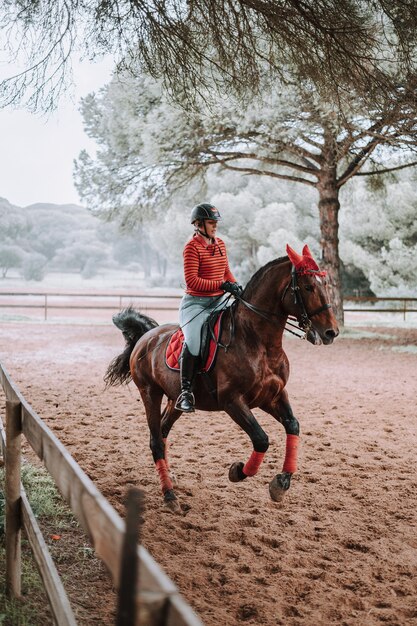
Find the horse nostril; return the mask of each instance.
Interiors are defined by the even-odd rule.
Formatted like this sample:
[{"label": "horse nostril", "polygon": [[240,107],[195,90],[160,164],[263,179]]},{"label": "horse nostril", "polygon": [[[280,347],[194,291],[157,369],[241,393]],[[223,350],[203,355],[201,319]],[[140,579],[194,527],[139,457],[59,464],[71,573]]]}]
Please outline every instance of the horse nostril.
[{"label": "horse nostril", "polygon": [[325,331],[325,336],[329,339],[333,339],[337,337],[339,333],[338,330],[336,331],[332,329],[329,329]]}]

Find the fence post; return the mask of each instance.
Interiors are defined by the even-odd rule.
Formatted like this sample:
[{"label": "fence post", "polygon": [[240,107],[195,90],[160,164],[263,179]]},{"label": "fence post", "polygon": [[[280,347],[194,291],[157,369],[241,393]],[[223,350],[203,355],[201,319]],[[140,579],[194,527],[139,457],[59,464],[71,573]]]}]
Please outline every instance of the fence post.
[{"label": "fence post", "polygon": [[403,318],[404,321],[406,321],[406,316],[407,306],[407,302],[405,299],[404,301]]},{"label": "fence post", "polygon": [[47,294],[45,294],[44,309],[44,321],[48,320],[47,319]]},{"label": "fence post", "polygon": [[21,594],[21,495],[20,491],[21,477],[21,404],[18,402],[6,401],[6,452],[5,475],[6,517],[6,531],[5,535],[6,547],[6,595],[19,598]]},{"label": "fence post", "polygon": [[140,527],[144,510],[144,495],[142,491],[132,486],[128,491],[126,505],[126,529],[122,548],[121,569],[118,596],[118,606],[117,611],[116,626],[135,626],[136,622],[136,602],[138,579],[138,542],[140,539]]}]

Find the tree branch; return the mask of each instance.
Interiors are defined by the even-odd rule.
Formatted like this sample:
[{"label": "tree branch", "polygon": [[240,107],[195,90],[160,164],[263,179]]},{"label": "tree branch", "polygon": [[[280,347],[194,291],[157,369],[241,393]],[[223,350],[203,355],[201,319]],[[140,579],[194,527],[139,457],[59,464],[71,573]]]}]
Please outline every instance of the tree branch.
[{"label": "tree branch", "polygon": [[254,168],[246,168],[234,166],[224,163],[220,162],[219,164],[225,169],[226,169],[243,173],[250,175],[264,175],[280,179],[307,184],[311,186],[316,187],[317,183],[313,181],[299,177],[286,175],[284,174],[279,174],[275,172],[266,170],[258,170]]},{"label": "tree branch", "polygon": [[[304,142],[309,144],[313,146],[321,151],[323,148],[323,143],[321,143],[312,139],[311,136],[308,136],[302,133],[300,133],[300,137]],[[317,157],[321,155],[316,155]]]},{"label": "tree branch", "polygon": [[358,172],[357,171],[356,176],[366,176],[377,175],[391,172],[396,171],[410,167],[416,166],[417,165],[417,161],[416,161],[409,163],[398,166],[396,166],[392,168],[384,168],[384,169],[367,172]]},{"label": "tree branch", "polygon": [[275,159],[271,157],[259,156],[255,153],[224,152],[217,152],[212,149],[207,152],[217,158],[219,163],[222,162],[222,157],[226,157],[228,161],[233,160],[247,159],[254,160],[265,163],[293,169],[308,174],[317,175],[318,168],[312,167],[308,167],[289,161],[282,159]]},{"label": "tree branch", "polygon": [[358,172],[370,155],[376,148],[380,142],[376,139],[372,139],[365,148],[362,149],[348,166],[343,173],[337,180],[337,187],[339,188],[345,184],[348,180]]}]

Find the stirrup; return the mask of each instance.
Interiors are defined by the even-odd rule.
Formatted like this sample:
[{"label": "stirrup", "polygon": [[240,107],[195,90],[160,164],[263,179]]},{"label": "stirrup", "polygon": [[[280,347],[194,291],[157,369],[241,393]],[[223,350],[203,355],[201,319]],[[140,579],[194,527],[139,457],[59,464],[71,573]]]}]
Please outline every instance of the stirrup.
[{"label": "stirrup", "polygon": [[196,412],[194,407],[195,403],[195,398],[193,393],[187,390],[182,391],[177,400],[174,408],[183,412],[189,412],[187,413]]}]

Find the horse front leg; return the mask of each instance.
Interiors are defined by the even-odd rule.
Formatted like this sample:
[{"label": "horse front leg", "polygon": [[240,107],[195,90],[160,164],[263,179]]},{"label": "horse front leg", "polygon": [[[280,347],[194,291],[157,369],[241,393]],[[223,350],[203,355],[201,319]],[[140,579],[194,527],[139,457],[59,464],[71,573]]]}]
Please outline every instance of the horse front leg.
[{"label": "horse front leg", "polygon": [[253,446],[253,450],[250,457],[246,463],[240,462],[236,462],[232,464],[229,470],[229,480],[232,482],[239,482],[257,473],[261,465],[266,452],[269,446],[268,436],[263,430],[250,410],[244,403],[235,401],[226,406],[225,409],[232,419],[247,433],[251,440]]},{"label": "horse front leg", "polygon": [[283,390],[277,402],[271,405],[260,407],[265,411],[271,415],[284,426],[286,434],[286,449],[282,472],[274,477],[269,485],[270,498],[277,502],[280,502],[290,487],[292,475],[296,472],[299,442],[299,422],[295,417],[288,399],[287,391]]}]

